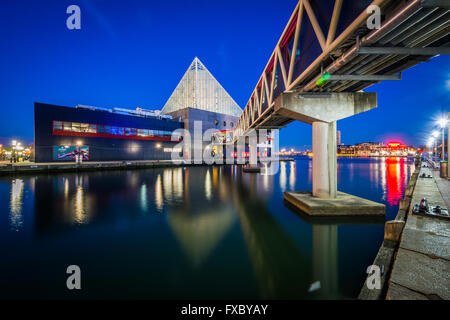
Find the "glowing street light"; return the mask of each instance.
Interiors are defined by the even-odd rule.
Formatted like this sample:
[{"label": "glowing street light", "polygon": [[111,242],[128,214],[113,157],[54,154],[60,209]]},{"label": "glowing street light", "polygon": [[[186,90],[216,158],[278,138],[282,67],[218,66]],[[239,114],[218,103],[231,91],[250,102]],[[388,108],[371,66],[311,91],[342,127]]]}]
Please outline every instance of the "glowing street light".
[{"label": "glowing street light", "polygon": [[444,130],[447,124],[448,120],[445,118],[443,117],[437,121],[439,125],[442,129],[442,149],[441,160],[444,161],[445,159],[444,141],[445,139],[445,132]]},{"label": "glowing street light", "polygon": [[445,128],[448,122],[449,121],[445,118],[442,118],[437,121],[438,124],[441,128]]}]

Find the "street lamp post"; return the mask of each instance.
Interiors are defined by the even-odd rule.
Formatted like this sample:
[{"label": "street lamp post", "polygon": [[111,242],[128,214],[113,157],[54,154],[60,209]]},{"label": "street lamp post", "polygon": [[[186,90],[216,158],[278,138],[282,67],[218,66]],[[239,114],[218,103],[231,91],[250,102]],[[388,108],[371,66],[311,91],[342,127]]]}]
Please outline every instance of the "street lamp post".
[{"label": "street lamp post", "polygon": [[437,145],[437,137],[439,136],[439,132],[438,131],[434,131],[433,130],[432,135],[434,139],[434,150],[435,148],[434,154],[435,152],[434,157],[435,159],[438,158]]},{"label": "street lamp post", "polygon": [[445,129],[448,120],[445,118],[441,118],[438,122],[442,129],[442,151],[441,160],[444,161],[445,161],[445,151],[444,147],[445,133]]}]

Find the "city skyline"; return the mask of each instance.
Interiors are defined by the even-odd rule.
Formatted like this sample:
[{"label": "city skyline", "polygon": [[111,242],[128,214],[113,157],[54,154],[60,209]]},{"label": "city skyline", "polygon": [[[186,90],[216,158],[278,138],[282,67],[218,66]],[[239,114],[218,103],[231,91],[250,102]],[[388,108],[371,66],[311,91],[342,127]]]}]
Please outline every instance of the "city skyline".
[{"label": "city skyline", "polygon": [[[197,1],[189,3],[177,2],[171,3],[184,10],[170,11],[170,7],[162,2],[131,1],[126,7],[109,4],[103,1],[83,1],[79,3],[82,13],[81,30],[68,30],[65,24],[68,1],[43,1],[38,4],[31,1],[6,1],[0,14],[2,27],[0,33],[8,49],[3,55],[0,66],[4,71],[0,77],[2,104],[0,115],[0,143],[6,145],[14,138],[33,143],[33,103],[40,102],[72,106],[80,104],[110,107],[162,109],[176,85],[194,57],[198,56],[242,109],[245,105],[267,60],[275,45],[284,26],[297,2],[289,0],[282,3],[262,0],[256,8],[253,0],[241,4],[236,1],[222,4]],[[338,122],[338,129],[342,131],[342,140],[346,145],[369,141],[382,142],[399,140],[408,145],[418,146],[425,143],[434,124],[433,120],[450,105],[450,57],[442,56],[416,66],[403,73],[401,81],[384,82],[368,88],[368,92],[378,92],[378,108],[374,110]],[[307,148],[311,146],[311,125],[295,122],[280,131],[280,147]],[[204,17],[201,23],[191,18],[198,15]]]}]

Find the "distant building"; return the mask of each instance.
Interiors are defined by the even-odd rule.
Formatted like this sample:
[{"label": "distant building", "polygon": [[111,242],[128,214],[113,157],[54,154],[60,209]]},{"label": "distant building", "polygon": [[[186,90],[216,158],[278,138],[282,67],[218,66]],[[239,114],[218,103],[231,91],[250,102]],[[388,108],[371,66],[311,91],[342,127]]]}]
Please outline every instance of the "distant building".
[{"label": "distant building", "polygon": [[344,145],[340,144],[342,145],[338,145],[338,152],[337,150],[338,155],[345,156],[354,156],[356,155],[355,148],[356,147],[348,145]]},{"label": "distant building", "polygon": [[416,153],[416,149],[410,146],[406,146],[400,143],[396,142],[391,142],[387,144],[381,143],[368,142],[354,145],[339,145],[337,149],[338,155],[345,156],[372,157],[376,157],[381,156],[381,157],[390,156],[404,156],[413,155]]},{"label": "distant building", "polygon": [[342,144],[341,141],[341,131],[339,130],[337,130],[337,136],[336,134],[337,140],[337,146],[341,145]]}]

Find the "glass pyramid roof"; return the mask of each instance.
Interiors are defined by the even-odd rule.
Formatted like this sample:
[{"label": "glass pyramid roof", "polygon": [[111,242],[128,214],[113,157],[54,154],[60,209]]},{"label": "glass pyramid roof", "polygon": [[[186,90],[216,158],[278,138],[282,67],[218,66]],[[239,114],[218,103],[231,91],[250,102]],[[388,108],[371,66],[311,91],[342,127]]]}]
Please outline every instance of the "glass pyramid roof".
[{"label": "glass pyramid roof", "polygon": [[193,61],[161,111],[164,115],[187,107],[218,113],[239,117],[242,113],[242,109],[238,105],[206,68],[197,57]]}]

